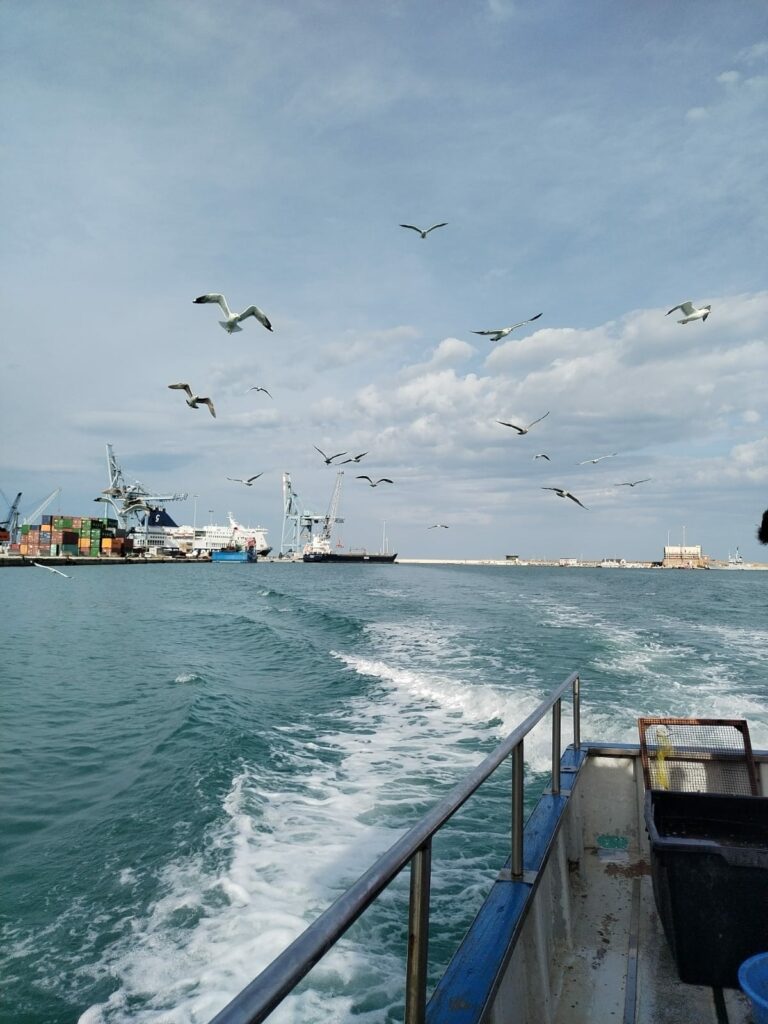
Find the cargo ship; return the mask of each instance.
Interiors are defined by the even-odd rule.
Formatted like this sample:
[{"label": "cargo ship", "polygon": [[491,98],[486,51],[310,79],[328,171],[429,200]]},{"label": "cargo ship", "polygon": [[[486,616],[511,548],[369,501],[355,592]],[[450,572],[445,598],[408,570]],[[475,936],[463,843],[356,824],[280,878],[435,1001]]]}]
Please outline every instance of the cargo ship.
[{"label": "cargo ship", "polygon": [[397,553],[388,553],[384,552],[370,553],[363,549],[359,550],[333,550],[328,539],[322,536],[316,536],[304,548],[302,558],[303,562],[346,563],[394,563],[397,557]]}]

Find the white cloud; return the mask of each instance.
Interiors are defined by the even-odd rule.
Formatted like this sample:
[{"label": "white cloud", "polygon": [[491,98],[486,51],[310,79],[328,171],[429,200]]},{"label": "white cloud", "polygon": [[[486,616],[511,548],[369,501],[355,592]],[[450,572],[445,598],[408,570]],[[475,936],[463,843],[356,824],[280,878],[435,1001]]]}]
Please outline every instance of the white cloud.
[{"label": "white cloud", "polygon": [[768,41],[762,41],[742,50],[738,55],[739,59],[747,63],[753,63],[768,58]]}]

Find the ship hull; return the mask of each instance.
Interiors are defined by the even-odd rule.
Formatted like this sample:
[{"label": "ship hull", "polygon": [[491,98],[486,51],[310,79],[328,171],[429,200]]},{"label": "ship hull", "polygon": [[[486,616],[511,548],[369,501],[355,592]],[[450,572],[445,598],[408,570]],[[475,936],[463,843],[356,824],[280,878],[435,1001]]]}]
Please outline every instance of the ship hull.
[{"label": "ship hull", "polygon": [[394,563],[398,554],[370,554],[362,552],[308,552],[303,555],[303,562],[344,563]]},{"label": "ship hull", "polygon": [[245,549],[247,550],[235,551],[220,550],[211,552],[211,561],[216,562],[256,563],[258,559],[258,553],[252,549]]}]

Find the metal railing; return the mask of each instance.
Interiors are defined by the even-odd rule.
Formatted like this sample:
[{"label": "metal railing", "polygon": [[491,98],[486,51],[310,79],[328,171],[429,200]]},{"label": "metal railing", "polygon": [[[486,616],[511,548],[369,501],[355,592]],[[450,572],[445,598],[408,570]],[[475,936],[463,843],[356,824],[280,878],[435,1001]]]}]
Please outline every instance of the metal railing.
[{"label": "metal railing", "polygon": [[511,827],[511,879],[523,879],[524,789],[524,738],[552,710],[552,747],[551,790],[559,794],[561,747],[561,702],[565,693],[570,690],[573,702],[573,747],[580,750],[580,679],[575,671],[554,691],[459,784],[386,852],[343,894],[225,1007],[212,1020],[209,1024],[257,1024],[265,1019],[296,986],[410,862],[411,869],[409,905],[409,931],[406,974],[405,1024],[423,1024],[425,1018],[429,935],[431,857],[433,837],[508,757],[512,760]]}]

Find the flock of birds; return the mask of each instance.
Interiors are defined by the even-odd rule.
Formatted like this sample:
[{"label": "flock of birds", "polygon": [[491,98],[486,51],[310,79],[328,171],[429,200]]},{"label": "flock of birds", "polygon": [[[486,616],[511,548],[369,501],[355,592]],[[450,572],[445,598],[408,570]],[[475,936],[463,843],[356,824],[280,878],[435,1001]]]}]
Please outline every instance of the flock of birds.
[{"label": "flock of birds", "polygon": [[[271,333],[273,328],[268,316],[257,305],[251,305],[238,313],[232,312],[224,295],[219,293],[207,293],[199,296],[193,300],[195,304],[218,304],[225,318],[218,323],[229,334],[243,330],[240,323],[252,317]],[[187,382],[168,384],[169,389],[184,391],[186,403],[192,410],[206,405],[212,417],[216,418],[215,406],[211,397],[195,394]],[[544,314],[539,313],[513,324],[496,328],[473,331],[471,333],[488,337],[491,342],[498,342],[516,330],[538,320]],[[684,317],[677,322],[684,324],[697,320],[706,321],[711,311],[711,305],[696,307],[690,300],[672,307],[666,315],[680,310]],[[329,455],[314,446],[326,465],[358,464],[369,452],[352,455],[345,451]],[[532,428],[550,415],[549,411],[523,426],[508,421],[496,420],[499,424],[516,432],[517,436],[527,435]],[[423,241],[434,230],[447,226],[448,222],[438,222],[425,229],[412,224],[400,224],[402,228],[416,232]],[[574,502],[586,510],[586,505],[572,492],[562,487],[549,486],[541,488]],[[386,477],[375,478],[361,473],[356,479],[367,482],[374,489],[382,484],[394,484],[393,480]],[[250,487],[263,474],[259,473],[245,478],[226,477],[231,481]],[[584,460],[577,465],[596,464],[606,459],[617,457],[619,453],[615,452]],[[617,487],[635,487],[651,480],[651,477],[617,483]],[[253,385],[247,392],[265,393],[269,398],[273,397],[266,387]],[[534,461],[540,459],[551,462],[550,454],[540,452],[533,456]],[[436,523],[427,529],[449,529],[448,524]]]}]

